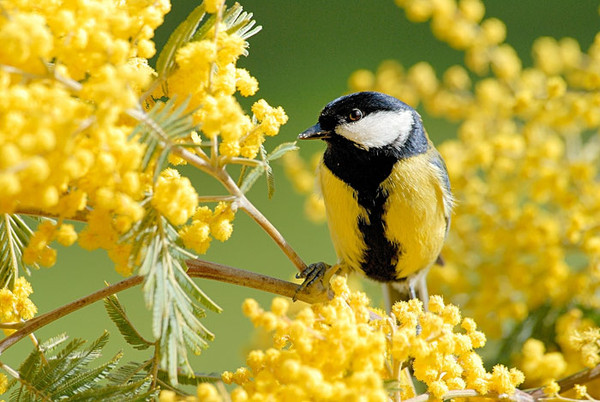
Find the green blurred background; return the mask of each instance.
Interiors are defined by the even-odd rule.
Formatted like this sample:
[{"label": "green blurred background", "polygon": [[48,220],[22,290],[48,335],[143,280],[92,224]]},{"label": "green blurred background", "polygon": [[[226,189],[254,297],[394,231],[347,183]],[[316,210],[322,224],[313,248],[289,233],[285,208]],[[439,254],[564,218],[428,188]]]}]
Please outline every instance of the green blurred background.
[{"label": "green blurred background", "polygon": [[[248,108],[252,101],[263,98],[273,105],[282,105],[290,118],[277,137],[267,140],[268,151],[283,141],[293,141],[298,133],[314,123],[322,106],[347,90],[347,77],[359,68],[375,69],[382,60],[396,59],[408,66],[420,61],[428,61],[439,71],[462,61],[462,54],[435,40],[429,30],[428,24],[414,24],[407,21],[402,11],[390,0],[283,1],[250,0],[241,2],[264,29],[250,40],[250,56],[239,61],[238,65],[246,68],[259,80],[260,90],[256,96],[242,103]],[[598,3],[591,0],[547,0],[543,1],[499,0],[486,2],[486,17],[498,17],[508,25],[507,42],[516,48],[527,67],[531,63],[530,48],[535,38],[546,35],[558,38],[569,36],[578,38],[584,51],[591,44],[598,29]],[[261,292],[211,281],[198,280],[200,287],[225,309],[221,315],[209,312],[204,324],[217,335],[209,350],[193,360],[195,370],[205,372],[233,370],[244,363],[243,353],[252,335],[252,326],[241,313],[241,302],[248,297],[256,298],[267,309],[272,296]],[[35,272],[31,279],[35,292],[32,297],[41,314],[99,289],[107,282],[114,283],[122,279],[114,270],[104,251],[86,252],[75,246],[67,249],[59,248],[58,263],[52,268]],[[275,166],[276,192],[273,200],[267,200],[264,180],[258,181],[249,197],[281,232],[306,262],[324,261],[333,262],[335,257],[325,225],[313,225],[302,216],[304,198],[294,193],[280,166]],[[241,212],[236,215],[234,235],[225,243],[214,242],[204,259],[287,279],[296,273],[295,268],[263,231]],[[126,352],[123,362],[146,358],[147,354],[127,348],[116,328],[107,317],[101,303],[97,303],[43,328],[35,334],[42,340],[66,331],[72,337],[95,339],[106,329],[113,334],[106,350],[108,356],[122,349]],[[144,307],[140,287],[119,294],[133,320],[146,336],[150,338],[150,316]],[[194,1],[173,0],[173,9],[157,32],[156,42],[159,49],[174,28],[198,3]],[[423,115],[433,141],[438,143],[455,135],[455,126]],[[31,349],[31,343],[25,339],[4,354],[2,361],[16,367]],[[219,185],[187,169],[200,195],[221,192]],[[303,155],[307,157],[323,149],[323,143],[301,143]],[[377,285],[366,284],[375,301],[379,300]]]}]

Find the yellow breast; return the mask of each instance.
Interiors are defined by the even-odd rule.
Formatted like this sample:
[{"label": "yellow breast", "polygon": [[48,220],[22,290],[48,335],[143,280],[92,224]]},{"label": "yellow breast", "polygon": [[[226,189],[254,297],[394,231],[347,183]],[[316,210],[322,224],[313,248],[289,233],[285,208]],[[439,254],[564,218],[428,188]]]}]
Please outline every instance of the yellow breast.
[{"label": "yellow breast", "polygon": [[368,220],[367,214],[365,209],[358,204],[354,190],[348,185],[333,174],[328,168],[321,164],[318,171],[318,176],[322,194],[325,202],[326,208],[327,219],[331,237],[338,258],[338,262],[346,269],[359,269],[362,259],[365,246],[362,236],[358,228],[358,218],[363,217]]},{"label": "yellow breast", "polygon": [[[446,222],[444,206],[444,193],[433,165],[428,161],[427,156],[423,154],[399,161],[395,164],[391,174],[381,185],[388,197],[384,206],[383,220],[385,224],[387,239],[399,245],[399,254],[396,266],[396,279],[403,278],[429,266],[436,260],[442,247],[446,231]],[[368,222],[367,210],[358,204],[355,190],[338,178],[325,166],[321,165],[318,173],[322,194],[325,202],[330,233],[340,264],[347,269],[360,269],[366,247],[358,225],[359,217]]]},{"label": "yellow breast", "polygon": [[444,203],[445,194],[438,177],[435,167],[428,161],[428,157],[424,154],[397,162],[391,174],[382,184],[383,188],[389,193],[385,206],[384,220],[387,226],[387,235],[389,239],[399,244],[402,252],[401,256],[396,267],[397,278],[402,278],[412,274],[433,264],[437,258],[442,248],[446,233],[446,213]]}]

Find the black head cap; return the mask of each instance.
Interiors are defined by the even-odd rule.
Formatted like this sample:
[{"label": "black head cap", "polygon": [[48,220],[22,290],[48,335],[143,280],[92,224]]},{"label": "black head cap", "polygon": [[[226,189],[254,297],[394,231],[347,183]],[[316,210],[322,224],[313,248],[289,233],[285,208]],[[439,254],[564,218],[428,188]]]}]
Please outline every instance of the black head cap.
[{"label": "black head cap", "polygon": [[387,111],[414,110],[409,105],[392,96],[383,93],[370,91],[359,92],[340,97],[332,101],[323,108],[319,117],[319,123],[323,130],[332,131],[339,124],[350,121],[350,114],[356,108],[362,112],[364,117],[374,112]]}]

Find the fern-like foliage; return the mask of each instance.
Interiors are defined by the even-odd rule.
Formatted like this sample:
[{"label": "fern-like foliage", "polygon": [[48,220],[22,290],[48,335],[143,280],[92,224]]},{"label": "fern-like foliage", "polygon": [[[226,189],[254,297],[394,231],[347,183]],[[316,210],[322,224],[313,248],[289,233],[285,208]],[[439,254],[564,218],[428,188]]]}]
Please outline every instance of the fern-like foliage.
[{"label": "fern-like foliage", "polygon": [[[207,347],[207,340],[212,340],[214,336],[199,320],[205,316],[204,307],[216,312],[222,311],[195,283],[186,273],[185,260],[197,257],[179,245],[179,236],[176,229],[169,221],[149,208],[145,218],[139,222],[121,240],[134,245],[131,255],[133,261],[137,260],[142,261],[138,273],[144,277],[143,288],[146,305],[152,312],[152,333],[159,346],[160,356],[160,366],[168,371],[170,380],[173,384],[177,384],[178,367],[187,375],[193,375],[187,356],[187,347],[197,354]],[[137,348],[144,348],[149,342],[143,339],[126,319],[123,310],[116,306],[109,306],[109,314],[127,341]],[[106,303],[114,303],[115,299],[110,299]]]},{"label": "fern-like foliage", "polygon": [[[221,309],[190,279],[186,272],[185,260],[197,258],[182,247],[177,230],[170,222],[151,208],[148,194],[145,218],[134,224],[130,231],[121,238],[121,243],[134,245],[130,256],[132,264],[139,267],[137,273],[144,277],[143,288],[146,305],[152,312],[152,342],[145,340],[137,333],[111,299],[107,301],[109,314],[127,341],[135,348],[146,348],[152,343],[157,351],[159,368],[165,371],[171,386],[176,386],[182,376],[194,376],[187,357],[188,349],[197,354],[207,347],[207,341],[214,337],[200,322],[206,308],[217,312]],[[153,99],[154,104],[148,112],[141,108],[129,112],[140,122],[130,136],[145,145],[142,168],[151,170],[155,181],[168,165],[168,157],[175,146],[186,146],[180,142],[196,129],[187,103],[165,98]],[[158,57],[156,70],[160,79],[167,78],[176,69],[175,56],[178,50],[190,42],[209,39],[211,30],[220,19],[229,35],[237,35],[245,40],[262,29],[252,19],[252,14],[243,11],[242,7],[237,3],[220,15],[213,14],[206,18],[205,7],[201,3],[172,34]],[[268,194],[272,195],[274,188],[270,162],[291,149],[295,148],[295,144],[283,144],[269,154],[262,148],[260,162],[252,160],[253,169],[240,178],[241,191],[246,192],[264,174],[267,178]],[[206,154],[198,153],[207,160]]]},{"label": "fern-like foliage", "polygon": [[115,324],[127,343],[137,350],[144,350],[154,345],[154,343],[147,340],[137,331],[128,317],[125,311],[125,309],[119,301],[116,295],[112,295],[104,299],[104,305],[109,317]]},{"label": "fern-like foliage", "polygon": [[184,395],[185,391],[178,387],[178,385],[197,385],[202,382],[214,382],[219,381],[221,377],[219,373],[208,373],[186,372],[182,369],[178,369],[176,375],[178,380],[174,383],[169,372],[160,368],[161,359],[158,352],[161,344],[161,341],[154,342],[150,342],[145,339],[134,326],[126,313],[124,308],[114,294],[104,300],[104,306],[110,318],[115,324],[124,338],[126,342],[134,348],[140,350],[151,348],[153,352],[152,356],[147,360],[141,363],[135,362],[130,362],[116,369],[107,376],[108,379],[119,384],[123,383],[138,382],[153,376],[152,387],[156,388],[172,390],[180,394]]},{"label": "fern-like foliage", "polygon": [[[134,226],[120,241],[126,244],[132,244],[131,262],[139,267],[138,274],[144,277],[143,288],[146,305],[152,312],[152,332],[158,353],[160,368],[165,370],[172,385],[177,385],[181,375],[190,376],[194,374],[188,362],[187,349],[199,354],[213,336],[199,321],[205,315],[204,308],[219,312],[220,308],[190,279],[186,272],[185,259],[197,258],[182,247],[176,228],[150,207],[148,198],[145,218]],[[181,146],[180,141],[196,129],[191,114],[187,109],[189,103],[166,98],[154,101],[152,108],[147,112],[140,108],[129,113],[140,122],[130,136],[145,145],[143,169],[153,168],[154,181],[168,165],[168,157],[174,146]],[[213,14],[206,18],[205,7],[201,3],[172,34],[158,57],[156,69],[160,79],[166,78],[176,69],[175,56],[178,50],[189,42],[207,39],[211,30],[220,18]],[[246,40],[262,28],[256,27],[251,14],[245,12],[238,3],[223,12],[220,17],[228,34],[235,34]],[[109,314],[127,341],[137,348],[147,347],[150,343],[132,331],[133,327],[124,319],[124,315],[113,305],[108,308]],[[263,168],[259,173],[270,173],[267,156],[263,155]],[[246,190],[256,180],[246,183]],[[255,172],[251,176],[260,176]]]},{"label": "fern-like foliage", "polygon": [[85,348],[86,340],[75,339],[67,343],[68,337],[64,334],[51,339],[43,343],[28,356],[18,369],[19,378],[14,380],[9,384],[9,388],[15,388],[10,395],[10,401],[54,401],[58,400],[67,401],[135,401],[148,400],[153,397],[154,391],[150,389],[150,380],[148,376],[132,378],[116,377],[109,377],[110,373],[114,371],[121,357],[121,352],[108,361],[95,367],[88,367],[101,356],[101,352],[108,340],[109,336],[108,332],[104,332],[101,336]]},{"label": "fern-like foliage", "polygon": [[145,145],[145,150],[142,162],[142,169],[147,169],[150,164],[154,162],[154,175],[153,175],[155,182],[160,172],[168,165],[168,156],[177,139],[188,137],[192,131],[196,128],[192,118],[191,113],[185,113],[188,104],[187,100],[176,106],[176,99],[172,98],[165,102],[161,101],[157,101],[151,110],[146,113],[139,111],[139,116],[135,116],[141,121],[135,128],[129,138],[137,138],[139,142]]},{"label": "fern-like foliage", "polygon": [[[22,216],[10,214],[0,214],[0,288],[7,287],[12,288],[20,270],[28,274],[30,273],[29,268],[22,260],[23,251],[29,242],[33,232],[25,221]],[[40,268],[35,265],[32,268]]]},{"label": "fern-like foliage", "polygon": [[250,189],[263,174],[266,176],[267,184],[267,192],[268,198],[272,198],[275,190],[274,183],[274,179],[270,162],[271,162],[282,157],[286,153],[298,149],[295,142],[290,142],[286,143],[283,143],[278,146],[268,155],[265,149],[261,144],[260,151],[260,155],[263,162],[258,165],[247,172],[246,165],[242,168],[238,182],[241,192],[246,193]]},{"label": "fern-like foliage", "polygon": [[[196,386],[202,383],[212,383],[216,382],[221,381],[222,378],[221,373],[202,373],[194,372],[192,376],[186,375],[178,374],[178,383],[182,385],[191,385]],[[157,372],[159,381],[166,383],[168,380],[168,373],[162,369]]]},{"label": "fern-like foliage", "polygon": [[[184,22],[180,24],[170,37],[158,56],[156,68],[159,77],[164,77],[169,75],[176,67],[175,60],[175,56],[178,49],[191,41],[197,41],[206,39],[209,32],[214,26],[216,22],[216,15],[211,15],[202,25],[201,23],[206,15],[203,2],[193,10],[188,16]],[[257,33],[263,28],[260,26],[255,26],[252,13],[244,12],[242,6],[238,3],[236,3],[224,12],[222,21],[225,25],[228,34],[237,34],[245,40]]]}]

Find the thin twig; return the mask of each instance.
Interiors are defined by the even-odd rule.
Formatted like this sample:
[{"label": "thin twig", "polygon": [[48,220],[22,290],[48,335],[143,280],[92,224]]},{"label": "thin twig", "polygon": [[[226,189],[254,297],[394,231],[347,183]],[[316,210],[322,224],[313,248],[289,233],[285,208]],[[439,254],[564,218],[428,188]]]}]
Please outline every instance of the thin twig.
[{"label": "thin twig", "polygon": [[[12,220],[9,214],[4,214],[4,225],[8,233],[7,240],[7,244],[8,252],[10,256],[10,267],[18,267],[18,255],[16,248],[16,244],[14,243],[15,235],[11,222]],[[9,272],[9,279],[7,285],[13,288],[15,283],[18,272],[17,273],[18,268],[11,270],[14,272]]]},{"label": "thin twig", "polygon": [[[580,384],[585,384],[594,380],[600,377],[600,364],[592,368],[584,370],[564,378],[557,382],[560,387],[560,392],[562,393],[574,388],[575,385]],[[548,397],[548,396],[544,391],[544,386],[539,388],[524,391],[537,400],[541,398]]]},{"label": "thin twig", "polygon": [[52,213],[40,209],[27,207],[19,207],[15,212],[15,214],[22,215],[27,215],[39,217],[56,218],[63,218],[67,219],[71,221],[83,222],[87,222],[89,210],[85,209],[77,212],[73,216],[67,217],[60,216],[56,213]]},{"label": "thin twig", "polygon": [[186,264],[189,268],[187,272],[189,276],[199,278],[205,278],[256,289],[291,298],[296,297],[296,299],[309,303],[325,302],[333,296],[324,288],[311,288],[304,292],[298,292],[298,284],[282,280],[261,274],[207,261],[197,259],[195,260],[186,260]]},{"label": "thin twig", "polygon": [[193,153],[181,147],[175,146],[172,149],[173,153],[185,160],[190,164],[209,174],[214,177],[223,184],[230,194],[236,197],[239,207],[245,211],[268,234],[282,250],[290,260],[297,268],[301,272],[306,269],[306,265],[300,257],[280,233],[256,207],[246,198],[237,185],[225,170],[224,168],[216,168],[205,161]]},{"label": "thin twig", "polygon": [[[300,257],[275,227],[245,196],[224,168],[216,168],[208,163],[206,160],[182,147],[174,146],[172,150],[174,154],[182,158],[195,167],[208,174],[214,177],[223,184],[226,189],[230,192],[231,196],[225,196],[227,200],[233,200],[237,201],[239,207],[245,211],[276,243],[301,273],[307,266]],[[28,208],[21,208],[15,213],[38,216],[59,217],[55,214],[52,214],[38,209]],[[71,220],[86,222],[87,210],[83,211],[78,211],[75,216],[68,218]],[[136,109],[136,114],[131,114],[136,118],[142,118]]]},{"label": "thin twig", "polygon": [[300,257],[272,223],[251,203],[241,191],[237,185],[229,175],[223,169],[220,179],[227,189],[238,197],[238,206],[246,212],[275,242],[282,250],[290,260],[297,268],[301,272],[306,269],[306,265]]},{"label": "thin twig", "polygon": [[34,318],[25,322],[22,328],[0,341],[0,354],[26,336],[52,322],[86,306],[113,294],[140,284],[144,278],[140,276],[134,276],[110,286],[104,288],[89,295],[74,301],[49,312]]},{"label": "thin twig", "polygon": [[40,354],[43,364],[47,365],[49,363],[48,362],[45,356],[44,352],[40,346],[39,342],[37,338],[34,333],[30,333],[29,337],[32,341],[33,344],[36,349]]},{"label": "thin twig", "polygon": [[[500,399],[516,401],[533,401],[534,399],[529,395],[525,394],[521,391],[517,390],[513,395],[504,394],[500,395],[492,395],[494,396],[488,394],[484,395],[479,394],[476,390],[470,389],[466,389],[462,390],[453,390],[448,392],[441,397],[442,400],[448,400],[456,398],[481,397],[492,397],[495,399]],[[431,397],[429,393],[424,393],[409,399],[404,400],[404,402],[421,402],[428,401]]]},{"label": "thin twig", "polygon": [[263,228],[282,250],[300,272],[304,271],[307,267],[305,263],[281,234],[255,206],[243,195],[240,200],[238,200],[239,207],[245,211],[251,218]]},{"label": "thin twig", "polygon": [[18,372],[9,366],[1,362],[0,363],[0,369],[4,370],[7,373],[12,377],[16,379],[20,379],[20,376]]},{"label": "thin twig", "polygon": [[185,148],[176,145],[171,148],[173,154],[180,157],[193,166],[206,173],[218,179],[215,172],[213,168],[208,161]]},{"label": "thin twig", "polygon": [[219,161],[219,166],[223,166],[227,164],[236,164],[253,167],[260,166],[266,164],[262,161],[254,159],[250,159],[246,158],[238,157],[220,156]]},{"label": "thin twig", "polygon": [[0,329],[5,330],[17,330],[21,328],[25,325],[25,322],[9,322],[5,323],[0,323]]},{"label": "thin twig", "polygon": [[[211,262],[199,260],[187,260],[186,263],[189,267],[188,274],[192,277],[209,279],[257,289],[303,301],[309,303],[324,302],[332,297],[331,292],[321,286],[309,287],[305,292],[297,292],[298,284],[281,280],[267,276]],[[21,327],[14,333],[0,341],[0,355],[10,347],[33,332],[71,313],[114,294],[141,284],[144,278],[140,276],[134,276],[104,288],[84,297],[44,314],[22,323]]]},{"label": "thin twig", "polygon": [[212,137],[211,142],[211,146],[210,161],[212,166],[216,166],[218,163],[219,150],[218,145],[218,139],[216,135]]},{"label": "thin twig", "polygon": [[233,202],[237,200],[238,199],[234,196],[230,195],[218,195],[220,196],[214,195],[216,196],[199,196],[198,198],[198,202],[202,203],[213,202]]}]

